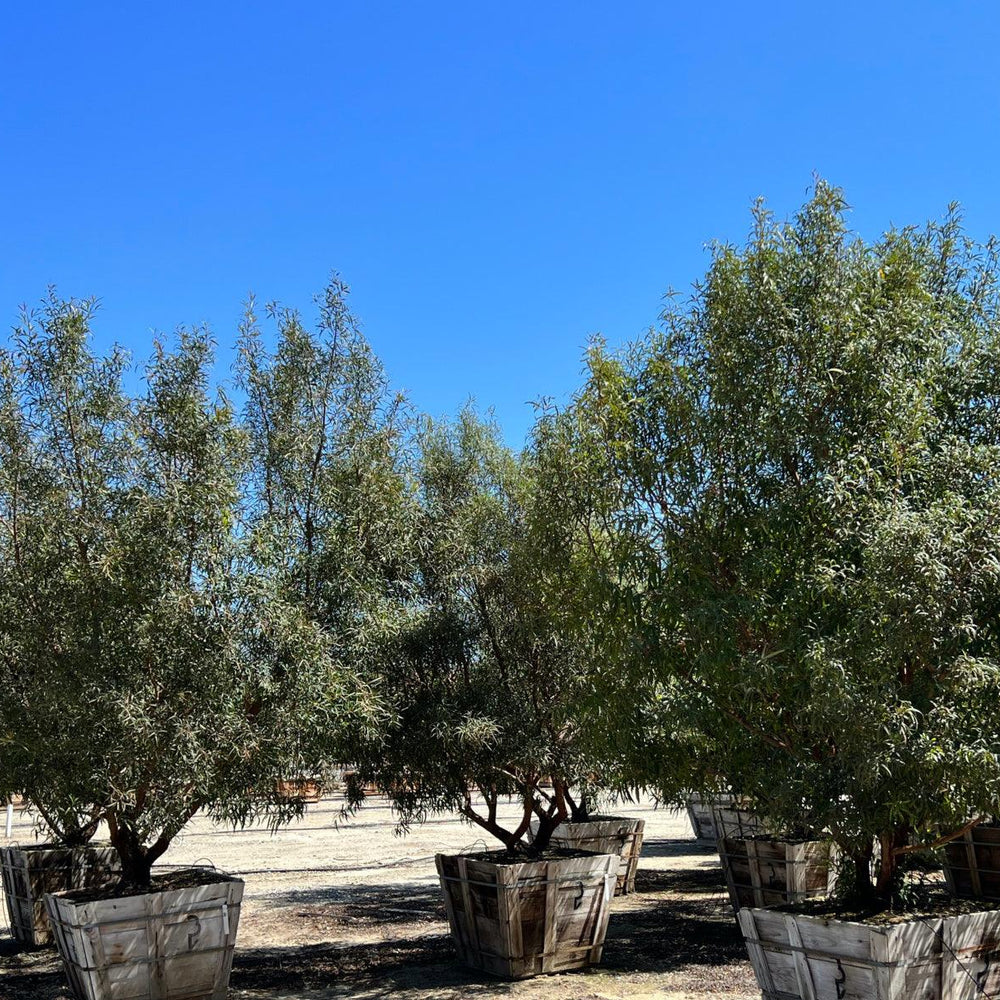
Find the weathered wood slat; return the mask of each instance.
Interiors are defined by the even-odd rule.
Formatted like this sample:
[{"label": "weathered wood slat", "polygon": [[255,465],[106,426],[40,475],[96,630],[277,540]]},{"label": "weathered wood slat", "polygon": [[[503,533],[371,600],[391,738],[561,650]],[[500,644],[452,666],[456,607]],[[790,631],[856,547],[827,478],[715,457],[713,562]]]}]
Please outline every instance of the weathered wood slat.
[{"label": "weathered wood slat", "polygon": [[112,847],[99,845],[79,848],[69,848],[50,845],[0,847],[0,870],[11,933],[14,939],[31,946],[39,946],[53,943],[53,934],[48,918],[44,899],[45,893],[103,885],[121,869],[117,856]]},{"label": "weathered wood slat", "polygon": [[542,973],[552,973],[557,954],[557,924],[559,900],[558,885],[558,866],[554,872],[551,865],[546,864],[546,891],[545,910],[546,918],[544,922],[542,964],[541,969]]},{"label": "weathered wood slat", "polygon": [[241,880],[212,871],[213,881],[201,885],[124,897],[80,902],[69,893],[48,894],[46,901],[69,985],[81,1000],[226,1000],[244,884]]},{"label": "weathered wood slat", "polygon": [[744,906],[764,907],[788,904],[827,894],[831,885],[833,869],[831,864],[832,846],[829,841],[788,842],[758,838],[748,840],[720,838],[717,845],[732,905],[737,912]]},{"label": "weathered wood slat", "polygon": [[801,937],[793,916],[785,916],[786,933],[790,944],[794,950],[792,954],[799,992],[803,1000],[817,1000],[817,995],[808,959],[805,954]]},{"label": "weathered wood slat", "polygon": [[942,918],[926,918],[887,924],[873,925],[745,907],[737,914],[752,965],[765,1000],[979,1000],[1000,990],[1000,910]]},{"label": "weathered wood slat", "polygon": [[463,905],[462,909],[466,916],[466,921],[464,928],[468,948],[474,952],[480,951],[482,946],[479,939],[478,918],[473,903],[466,859],[458,857],[458,869]]},{"label": "weathered wood slat", "polygon": [[743,839],[767,833],[765,821],[757,815],[748,799],[723,794],[713,798],[703,798],[696,794],[688,799],[687,809],[695,837],[701,843],[714,847],[721,836],[729,836]]},{"label": "weathered wood slat", "polygon": [[507,978],[520,978],[584,967],[599,959],[607,928],[619,861],[617,854],[556,850],[544,861],[509,861],[498,851],[496,860],[473,857],[438,855],[436,861],[456,950],[464,964]]},{"label": "weathered wood slat", "polygon": [[966,831],[963,836],[945,845],[944,873],[949,887],[955,895],[968,898],[1000,899],[1000,826],[983,824]]},{"label": "weathered wood slat", "polygon": [[[615,890],[616,895],[634,892],[636,875],[644,834],[644,820],[627,817],[596,816],[585,822],[563,822],[553,832],[550,843],[554,847],[590,851],[598,854],[615,853],[620,857]],[[533,823],[533,833],[537,828],[537,823]]]},{"label": "weathered wood slat", "polygon": [[761,936],[756,927],[755,922],[756,911],[752,908],[743,908],[737,912],[737,918],[741,928],[752,966],[757,974],[758,982],[764,992],[765,997],[773,997],[777,995],[771,972],[770,966],[761,944]]}]

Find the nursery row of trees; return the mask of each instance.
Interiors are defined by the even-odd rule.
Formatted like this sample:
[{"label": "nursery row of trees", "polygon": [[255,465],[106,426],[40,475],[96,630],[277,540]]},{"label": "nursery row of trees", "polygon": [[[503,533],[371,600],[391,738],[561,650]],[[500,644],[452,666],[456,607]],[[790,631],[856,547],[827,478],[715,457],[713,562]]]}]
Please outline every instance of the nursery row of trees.
[{"label": "nursery row of trees", "polygon": [[[828,829],[851,862],[855,892],[890,898],[904,853],[999,810],[998,613],[1000,606],[1000,345],[996,246],[968,239],[956,218],[864,242],[846,230],[842,194],[822,183],[792,222],[779,224],[760,208],[745,247],[716,246],[708,274],[688,301],[671,300],[659,326],[620,353],[592,345],[585,383],[566,407],[542,410],[525,451],[513,454],[491,422],[468,410],[449,423],[421,417],[395,392],[352,317],[338,279],[325,290],[315,330],[292,310],[247,308],[232,379],[217,385],[213,341],[204,329],[181,332],[137,371],[118,350],[96,354],[90,336],[93,304],[52,298],[18,325],[0,364],[0,793],[26,792],[61,839],[85,841],[105,819],[129,880],[142,885],[178,830],[201,808],[237,824],[264,813],[280,823],[301,807],[275,795],[276,781],[353,763],[352,804],[370,781],[392,796],[403,828],[435,810],[455,810],[516,851],[534,822],[540,846],[563,817],[581,818],[600,796],[649,787],[671,801],[691,790],[729,789],[755,797],[784,828]],[[524,804],[516,827],[500,825],[497,800],[512,794]]]}]

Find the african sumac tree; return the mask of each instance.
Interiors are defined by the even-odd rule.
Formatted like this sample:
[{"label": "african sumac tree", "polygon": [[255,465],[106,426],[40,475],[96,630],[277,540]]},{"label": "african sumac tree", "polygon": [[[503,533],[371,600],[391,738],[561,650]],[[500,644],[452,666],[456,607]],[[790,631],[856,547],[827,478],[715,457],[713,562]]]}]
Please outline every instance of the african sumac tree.
[{"label": "african sumac tree", "polygon": [[[689,304],[668,307],[661,328],[617,358],[596,345],[577,414],[600,437],[614,504],[620,575],[600,577],[627,614],[641,651],[618,693],[629,700],[640,685],[655,690],[662,712],[711,739],[720,773],[788,824],[827,828],[855,864],[857,891],[888,899],[911,837],[947,836],[1000,806],[998,601],[1000,597],[1000,325],[997,310],[997,245],[969,240],[954,213],[927,228],[894,230],[869,243],[847,231],[841,192],[822,183],[792,223],[779,224],[760,207],[746,247],[716,246],[710,270]],[[881,847],[874,887],[868,875],[874,839]]]},{"label": "african sumac tree", "polygon": [[[348,287],[335,275],[318,301],[319,323],[311,330],[297,311],[270,304],[265,308],[273,335],[262,330],[253,301],[248,305],[242,325],[235,379],[245,398],[242,417],[247,434],[248,456],[244,480],[244,521],[255,570],[266,576],[281,597],[314,621],[326,637],[332,654],[366,684],[378,683],[377,654],[387,630],[392,629],[411,586],[414,497],[407,465],[411,417],[403,395],[391,391],[385,373],[348,307]],[[364,713],[343,712],[337,720],[305,713],[288,735],[290,746],[300,739],[313,750],[298,761],[296,773],[318,774],[330,765],[355,759],[358,743],[367,737],[370,718]],[[358,797],[356,782],[349,783],[349,796]],[[308,731],[311,719],[321,728]]]},{"label": "african sumac tree", "polygon": [[[427,421],[418,437],[415,573],[405,613],[384,649],[382,691],[394,705],[397,722],[362,763],[362,775],[389,793],[404,826],[437,810],[456,810],[513,851],[527,843],[532,820],[536,823],[535,846],[544,847],[557,823],[583,804],[573,799],[571,787],[586,779],[591,769],[579,747],[571,706],[581,672],[580,649],[564,636],[543,587],[540,536],[546,529],[531,455],[517,456],[500,442],[496,427],[465,410],[454,424]],[[498,803],[506,795],[521,802],[521,813],[509,828],[498,817]]]},{"label": "african sumac tree", "polygon": [[[204,807],[237,822],[267,810],[277,822],[295,811],[274,802],[273,779],[304,754],[303,739],[288,740],[288,732],[315,732],[371,718],[368,693],[331,649],[329,638],[253,559],[242,491],[250,450],[226,396],[211,388],[212,341],[203,329],[179,333],[171,347],[157,345],[153,358],[139,372],[139,392],[125,390],[126,360],[117,350],[101,358],[90,347],[91,304],[51,298],[40,312],[26,316],[3,355],[2,472],[0,476],[4,620],[0,627],[3,710],[0,773],[14,768],[25,791],[58,815],[82,806],[98,808],[122,861],[124,880],[148,884],[152,866],[193,813]],[[27,781],[33,761],[37,764],[37,788]]]}]

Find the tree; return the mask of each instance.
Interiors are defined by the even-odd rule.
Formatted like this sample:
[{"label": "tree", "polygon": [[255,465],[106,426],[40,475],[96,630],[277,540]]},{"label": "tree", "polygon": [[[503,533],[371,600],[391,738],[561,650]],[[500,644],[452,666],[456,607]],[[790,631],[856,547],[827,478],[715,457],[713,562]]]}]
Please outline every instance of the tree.
[{"label": "tree", "polygon": [[[296,806],[275,802],[274,780],[289,768],[321,760],[334,734],[375,719],[370,696],[323,632],[256,562],[244,518],[248,443],[224,394],[211,391],[212,341],[205,330],[181,331],[171,349],[161,344],[141,373],[141,392],[125,392],[126,360],[118,350],[97,357],[88,343],[93,304],[52,297],[40,312],[25,316],[4,356],[0,438],[4,450],[0,480],[4,618],[0,630],[0,690],[4,691],[0,771],[58,816],[83,804],[107,822],[127,883],[148,885],[152,866],[195,812],[204,807],[236,823],[266,811],[277,823],[293,814]],[[323,731],[322,744],[307,735]]]},{"label": "tree", "polygon": [[[585,668],[579,647],[562,634],[542,580],[545,570],[545,545],[552,540],[531,454],[517,457],[499,441],[496,427],[466,409],[453,425],[427,420],[418,436],[415,570],[404,616],[385,644],[380,690],[393,701],[396,723],[361,761],[360,777],[375,783],[389,795],[404,827],[432,811],[455,810],[515,852],[526,845],[532,820],[536,821],[535,848],[543,848],[558,822],[586,805],[573,797],[572,786],[585,785],[593,767],[581,750],[571,706]],[[511,828],[498,819],[499,800],[511,795],[521,802],[521,814]]]},{"label": "tree", "polygon": [[405,572],[398,563],[404,554],[408,481],[404,472],[409,414],[404,396],[391,392],[384,371],[349,310],[347,286],[335,275],[319,301],[320,319],[316,333],[307,329],[297,311],[271,303],[265,311],[276,327],[275,350],[269,351],[251,299],[241,329],[236,383],[247,397],[242,417],[249,436],[248,521],[260,559],[280,569],[284,586],[333,632],[348,630],[367,588],[379,595]]},{"label": "tree", "polygon": [[531,454],[535,491],[534,531],[530,543],[536,575],[550,618],[549,625],[577,648],[581,667],[572,695],[575,743],[588,764],[597,794],[630,800],[641,791],[652,790],[660,800],[682,804],[693,790],[714,793],[727,785],[710,737],[696,727],[689,716],[665,710],[668,689],[677,683],[639,665],[655,662],[655,650],[647,648],[652,632],[636,610],[645,586],[632,556],[637,534],[624,528],[616,471],[607,459],[605,433],[599,414],[581,404],[562,409],[545,404],[533,428]]},{"label": "tree", "polygon": [[[241,328],[235,381],[245,397],[242,416],[249,450],[244,479],[244,523],[255,568],[264,574],[281,597],[320,627],[337,659],[369,682],[377,682],[376,656],[387,630],[391,630],[407,595],[412,572],[413,495],[407,470],[410,415],[404,396],[391,391],[385,373],[348,307],[349,287],[335,274],[318,302],[320,316],[316,331],[307,328],[298,312],[271,302],[264,312],[275,328],[272,349],[250,301]],[[310,742],[321,747],[326,731],[331,737],[324,761],[300,766],[311,772],[354,759],[357,744],[366,737],[369,718],[365,713],[347,713],[335,721],[314,717],[320,728],[310,735]],[[362,799],[356,780],[349,780],[347,792],[353,806]],[[309,717],[303,716],[293,733],[302,738]],[[353,714],[361,726],[351,730]]]},{"label": "tree", "polygon": [[[25,792],[56,840],[71,846],[83,845],[97,833],[103,803],[88,800],[92,790],[85,777],[94,760],[90,743],[73,739],[89,709],[84,698],[65,703],[61,676],[52,670],[51,648],[64,646],[64,622],[76,597],[63,584],[57,564],[63,556],[56,538],[85,537],[87,515],[94,524],[94,497],[85,508],[81,498],[92,470],[84,457],[100,446],[107,453],[109,465],[120,462],[121,446],[114,431],[123,417],[123,400],[107,388],[119,382],[125,359],[117,352],[92,364],[86,401],[81,403],[82,388],[70,374],[61,386],[50,372],[51,362],[33,329],[26,329],[22,357],[7,352],[0,356],[0,525],[2,529],[4,578],[0,593],[0,653],[3,674],[0,686],[0,741],[2,798]],[[53,449],[43,462],[39,450],[70,436],[68,423],[52,401],[58,396],[92,415],[84,427],[73,423],[72,436],[80,445],[81,464],[69,478],[64,452]],[[58,304],[53,298],[47,305],[53,336],[67,343],[90,315],[93,303]],[[61,473],[73,497],[51,504],[56,492],[53,482]],[[45,389],[38,383],[30,393],[25,378],[28,366],[44,372]],[[25,409],[41,410],[43,392],[49,405],[47,418],[29,421]]]},{"label": "tree", "polygon": [[[671,727],[689,727],[710,744],[720,773],[786,823],[828,830],[854,865],[857,892],[889,899],[912,837],[953,836],[969,823],[997,811],[1000,800],[997,627],[1000,533],[1000,331],[997,308],[997,245],[968,239],[953,209],[942,223],[891,231],[869,244],[847,231],[842,193],[822,182],[792,223],[778,223],[759,205],[746,247],[715,246],[710,270],[688,305],[669,304],[661,328],[616,358],[597,343],[575,414],[600,442],[612,510],[618,572],[596,574],[607,601],[622,609],[639,651],[616,694],[619,708],[645,689]],[[869,876],[873,838],[881,847],[874,887]]]}]

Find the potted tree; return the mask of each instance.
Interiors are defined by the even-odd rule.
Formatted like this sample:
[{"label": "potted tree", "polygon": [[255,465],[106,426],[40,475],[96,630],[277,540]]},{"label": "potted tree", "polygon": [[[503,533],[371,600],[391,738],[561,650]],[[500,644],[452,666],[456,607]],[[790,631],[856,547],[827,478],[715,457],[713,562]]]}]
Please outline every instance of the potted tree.
[{"label": "potted tree", "polygon": [[321,767],[343,714],[358,726],[370,700],[320,628],[282,595],[245,519],[249,498],[246,440],[225,397],[210,390],[212,343],[206,331],[181,332],[172,351],[158,344],[135,396],[124,391],[125,358],[118,352],[96,357],[89,345],[90,304],[52,298],[41,313],[26,316],[3,360],[4,442],[11,443],[0,501],[9,529],[3,537],[5,603],[21,610],[16,619],[3,621],[2,689],[19,691],[23,713],[50,712],[54,722],[35,754],[63,762],[73,800],[97,804],[121,866],[121,879],[112,887],[56,893],[46,897],[54,933],[73,992],[88,1000],[116,997],[125,981],[134,995],[157,991],[178,998],[225,995],[240,910],[243,882],[212,870],[193,869],[155,876],[152,868],[190,818],[201,808],[237,823],[265,811],[277,823],[301,811],[301,804],[277,802],[274,783],[284,773]]},{"label": "potted tree", "polygon": [[[589,770],[579,755],[570,707],[581,670],[579,650],[555,633],[533,563],[532,480],[528,460],[520,460],[499,442],[496,429],[466,410],[453,426],[427,421],[419,436],[412,592],[384,654],[381,688],[392,700],[396,720],[380,743],[367,747],[358,757],[356,781],[372,782],[390,797],[403,828],[434,811],[454,810],[500,844],[498,848],[436,858],[455,946],[465,964],[512,979],[582,967],[600,959],[619,862],[618,855],[553,847],[553,833],[570,812],[565,790]],[[513,816],[505,816],[504,800],[513,801]]]},{"label": "potted tree", "polygon": [[[0,585],[0,651],[4,663],[0,670],[0,753],[4,762],[0,773],[0,800],[29,802],[45,841],[34,844],[11,844],[0,849],[0,873],[13,939],[31,947],[49,944],[53,938],[44,903],[45,892],[101,885],[119,866],[109,845],[92,842],[100,826],[103,805],[87,799],[90,788],[80,778],[93,758],[89,743],[65,738],[80,731],[80,719],[87,711],[84,703],[66,704],[56,679],[40,663],[37,672],[19,668],[30,656],[29,647],[39,640],[26,625],[44,601],[50,623],[59,620],[63,591],[38,595],[24,587],[25,579],[52,559],[52,554],[32,532],[38,522],[27,523],[22,484],[28,477],[36,491],[45,482],[25,469],[26,428],[20,412],[19,377],[13,355],[0,356],[0,496],[3,504],[0,519],[0,552],[3,556],[4,579]],[[50,635],[40,641],[54,641]]]},{"label": "potted tree", "polygon": [[[731,749],[732,733],[714,733],[698,725],[696,716],[664,711],[664,705],[689,693],[683,678],[668,681],[676,689],[667,697],[662,683],[635,671],[633,661],[637,651],[643,656],[647,624],[641,611],[653,588],[635,573],[628,548],[640,540],[621,530],[623,513],[614,506],[616,470],[607,462],[601,419],[579,407],[567,411],[548,410],[535,428],[536,453],[544,458],[547,501],[559,510],[563,535],[557,548],[545,550],[546,580],[554,588],[553,603],[560,611],[563,631],[595,652],[581,701],[575,707],[581,731],[608,779],[621,790],[636,787],[653,788],[660,802],[687,806],[697,837],[718,851],[734,908],[793,901],[826,893],[833,870],[829,838],[806,832],[802,819],[794,830],[767,816],[765,801],[732,792],[732,782],[720,769]],[[615,707],[608,725],[608,696]]]},{"label": "potted tree", "polygon": [[625,592],[641,654],[622,681],[632,699],[638,686],[656,691],[662,711],[707,735],[718,749],[718,770],[737,787],[765,801],[777,819],[830,832],[844,859],[840,896],[819,912],[804,904],[785,913],[746,907],[739,915],[760,986],[768,996],[950,997],[966,974],[985,992],[998,986],[992,957],[1000,947],[1000,915],[957,911],[947,899],[919,898],[903,876],[905,859],[916,847],[956,837],[1000,802],[996,673],[1000,527],[1000,447],[996,245],[971,242],[954,214],[924,229],[893,230],[869,244],[847,232],[842,194],[822,183],[792,223],[778,224],[760,208],[747,247],[720,246],[689,307],[668,307],[662,329],[621,358],[595,346],[578,406],[602,437],[617,509],[618,553],[628,567]]},{"label": "potted tree", "polygon": [[[530,445],[521,460],[528,475],[530,499],[518,534],[525,553],[531,553],[522,572],[535,611],[533,632],[550,636],[565,652],[571,652],[572,670],[561,686],[573,757],[564,775],[551,778],[568,810],[549,837],[551,845],[617,854],[620,858],[615,895],[633,892],[645,827],[643,819],[602,811],[614,802],[632,802],[646,787],[649,770],[631,771],[626,761],[661,754],[662,734],[649,725],[649,718],[633,717],[613,738],[589,716],[601,714],[598,677],[615,669],[615,657],[609,654],[608,629],[613,627],[613,610],[603,606],[598,614],[577,613],[588,584],[586,561],[581,572],[580,554],[608,537],[601,524],[580,521],[579,512],[589,508],[600,487],[597,477],[584,472],[571,430],[556,412],[546,407],[532,430]],[[533,821],[533,831],[542,827]]]}]

